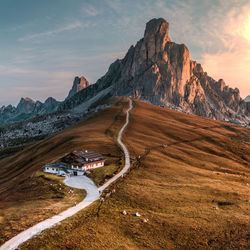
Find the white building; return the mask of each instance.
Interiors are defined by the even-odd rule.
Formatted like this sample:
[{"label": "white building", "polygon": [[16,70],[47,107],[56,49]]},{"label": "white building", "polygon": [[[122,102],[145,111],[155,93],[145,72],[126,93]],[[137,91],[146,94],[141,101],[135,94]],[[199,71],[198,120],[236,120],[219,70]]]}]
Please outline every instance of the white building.
[{"label": "white building", "polygon": [[84,175],[85,171],[89,169],[99,168],[104,166],[104,163],[106,159],[99,154],[96,153],[92,151],[84,150],[86,151],[75,151],[69,154],[60,160],[62,161],[51,164],[46,164],[44,170],[44,172],[50,173],[62,176],[66,176],[67,174],[76,175],[74,176],[80,175]]},{"label": "white building", "polygon": [[67,167],[63,164],[59,162],[55,162],[57,163],[50,164],[46,164],[44,168],[44,172],[54,174],[61,176],[71,175],[69,174],[71,174]]}]

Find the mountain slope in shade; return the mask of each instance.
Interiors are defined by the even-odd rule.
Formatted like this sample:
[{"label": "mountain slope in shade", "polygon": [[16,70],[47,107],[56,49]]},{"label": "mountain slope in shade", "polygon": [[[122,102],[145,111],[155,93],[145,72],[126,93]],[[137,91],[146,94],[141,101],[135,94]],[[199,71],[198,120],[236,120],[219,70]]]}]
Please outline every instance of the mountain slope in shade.
[{"label": "mountain slope in shade", "polygon": [[250,102],[250,95],[249,95],[243,100],[246,102]]},{"label": "mountain slope in shade", "polygon": [[250,95],[248,95],[244,100],[246,103],[248,112],[250,112]]},{"label": "mountain slope in shade", "polygon": [[[35,101],[28,97],[24,98],[22,98],[17,106],[18,107],[11,106],[13,105],[9,105],[6,107],[4,106],[0,108],[0,126],[23,121],[40,115],[49,114],[57,111],[59,106],[60,102],[55,99],[51,97],[47,98],[45,102],[43,103],[39,101]],[[86,78],[82,76],[83,77],[75,77],[72,88],[69,93],[67,99],[73,96],[81,90],[89,86],[90,85]]]},{"label": "mountain slope in shade", "polygon": [[6,125],[12,123],[18,122],[32,118],[37,116],[40,115],[51,113],[56,111],[60,102],[56,101],[54,98],[50,97],[43,103],[39,101],[35,101],[30,98],[26,97],[27,98],[22,98],[17,106],[18,107],[11,106],[13,105],[9,105],[6,107],[4,106],[0,108],[0,125]]},{"label": "mountain slope in shade", "polygon": [[177,44],[171,41],[168,35],[169,29],[169,24],[162,18],[158,19],[153,19],[146,24],[144,36],[135,46],[131,46],[126,55],[123,59],[115,61],[110,67],[107,73],[93,85],[82,90],[73,97],[65,101],[60,107],[62,109],[69,109],[78,105],[93,97],[99,92],[109,88],[109,96],[131,95],[139,99],[146,100],[154,104],[168,106],[173,106],[178,107],[183,111],[203,116],[220,120],[233,120],[241,122],[249,123],[250,119],[246,103],[241,98],[238,88],[233,89],[226,85],[222,79],[217,81],[210,77],[203,70],[200,64],[190,59],[189,50],[184,44]]}]

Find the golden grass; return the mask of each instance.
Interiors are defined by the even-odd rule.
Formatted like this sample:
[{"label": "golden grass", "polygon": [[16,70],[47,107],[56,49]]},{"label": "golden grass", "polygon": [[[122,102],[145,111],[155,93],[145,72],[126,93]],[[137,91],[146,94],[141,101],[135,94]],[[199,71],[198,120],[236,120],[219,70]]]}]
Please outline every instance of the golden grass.
[{"label": "golden grass", "polygon": [[[33,177],[19,185],[19,189],[14,193],[0,203],[0,245],[17,234],[22,231],[47,218],[49,218],[61,212],[67,208],[73,206],[75,202],[79,202],[83,200],[86,195],[86,191],[68,187],[62,182],[63,178],[38,171]],[[71,188],[74,193],[68,193]]]},{"label": "golden grass", "polygon": [[[224,123],[207,119],[201,117],[188,115],[158,107],[135,100],[135,107],[131,112],[131,120],[123,138],[124,141],[132,155],[133,165],[127,176],[116,182],[110,189],[115,187],[116,191],[110,198],[106,198],[103,203],[98,201],[60,225],[50,229],[33,239],[23,244],[21,249],[161,249],[245,249],[249,248],[249,230],[250,226],[249,207],[249,176],[250,144],[244,141],[249,141],[249,130]],[[99,142],[101,148],[105,148],[106,152],[113,152],[113,148],[106,144],[104,133]],[[83,138],[90,136],[89,131],[84,130],[85,124],[82,124]],[[105,116],[100,112],[99,119],[105,122]],[[117,133],[111,129],[108,134],[113,136]],[[141,213],[141,217],[134,216],[136,212]],[[143,222],[144,217],[149,219],[148,223]],[[122,214],[123,209],[127,211],[127,215]],[[94,121],[90,127],[95,128]],[[100,134],[104,132],[100,130]]]},{"label": "golden grass", "polygon": [[0,237],[1,239],[0,244],[12,237],[19,232],[24,230],[34,224],[62,211],[84,198],[85,192],[81,190],[75,190],[74,194],[68,194],[69,188],[65,186],[59,191],[59,183],[63,178],[48,174],[42,173],[39,170],[43,168],[44,164],[56,161],[66,154],[75,150],[86,149],[93,150],[102,154],[107,159],[106,163],[109,170],[97,179],[101,181],[102,176],[106,178],[109,175],[115,170],[113,164],[119,167],[122,154],[113,137],[116,130],[120,128],[125,117],[122,111],[128,105],[118,100],[113,100],[115,106],[107,110],[100,111],[103,121],[100,121],[99,116],[94,116],[83,122],[64,131],[32,145],[13,155],[0,160],[0,208],[1,224]]}]

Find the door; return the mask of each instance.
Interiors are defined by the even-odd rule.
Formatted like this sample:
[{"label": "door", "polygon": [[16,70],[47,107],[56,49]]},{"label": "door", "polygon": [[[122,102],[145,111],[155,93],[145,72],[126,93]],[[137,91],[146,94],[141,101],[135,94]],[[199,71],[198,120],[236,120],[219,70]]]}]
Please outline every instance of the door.
[{"label": "door", "polygon": [[73,172],[75,177],[76,175],[77,177],[77,172],[76,171]]}]

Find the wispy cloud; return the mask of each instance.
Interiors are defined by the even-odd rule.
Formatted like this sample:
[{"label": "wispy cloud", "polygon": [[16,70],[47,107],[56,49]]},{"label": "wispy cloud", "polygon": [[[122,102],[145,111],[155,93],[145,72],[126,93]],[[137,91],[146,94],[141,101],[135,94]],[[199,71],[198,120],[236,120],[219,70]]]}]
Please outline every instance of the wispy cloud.
[{"label": "wispy cloud", "polygon": [[112,0],[105,0],[105,2],[109,8],[113,10],[114,12],[118,13],[118,14],[122,12],[123,8],[122,9],[122,4],[125,3],[120,0],[114,0],[116,1]]},{"label": "wispy cloud", "polygon": [[202,57],[202,62],[204,69],[216,79],[222,78],[230,85],[234,87],[238,87],[241,91],[243,97],[250,94],[250,79],[249,81],[250,74],[249,70],[250,60],[250,29],[249,31],[250,23],[250,5],[246,5],[241,8],[236,10],[234,9],[232,10],[225,16],[223,24],[223,28],[220,33],[217,34],[219,39],[221,40],[224,45],[223,49],[215,53],[204,53]]},{"label": "wispy cloud", "polygon": [[82,11],[85,17],[94,17],[98,15],[99,14],[101,13],[93,6],[89,5],[84,5],[82,9]]},{"label": "wispy cloud", "polygon": [[[33,99],[44,101],[47,97],[52,96],[60,100],[66,97],[67,94],[72,85],[73,79],[76,74],[76,71],[56,70],[58,71],[47,69],[35,69],[23,67],[17,67],[13,65],[0,65],[0,77],[3,79],[7,79],[8,84],[0,85],[0,101],[1,105],[6,104],[6,105],[12,103],[17,104],[21,97],[25,97],[27,96]],[[18,84],[16,83],[16,79],[19,79]]]},{"label": "wispy cloud", "polygon": [[72,30],[82,28],[86,28],[90,26],[90,23],[87,22],[85,23],[78,21],[74,21],[76,22],[73,22],[55,29],[39,33],[36,33],[19,38],[18,41],[21,42],[28,40],[33,40],[40,39],[43,37],[49,37],[54,36],[58,34],[63,32]]}]

